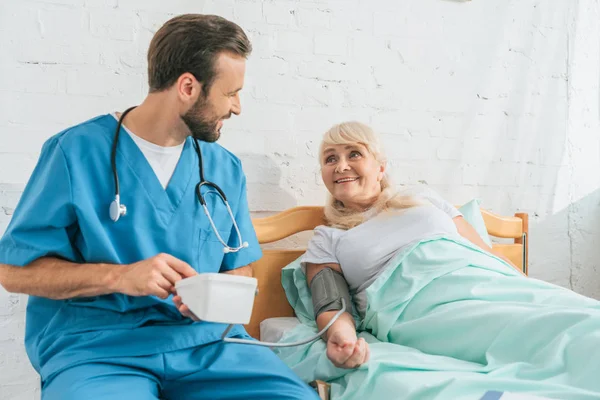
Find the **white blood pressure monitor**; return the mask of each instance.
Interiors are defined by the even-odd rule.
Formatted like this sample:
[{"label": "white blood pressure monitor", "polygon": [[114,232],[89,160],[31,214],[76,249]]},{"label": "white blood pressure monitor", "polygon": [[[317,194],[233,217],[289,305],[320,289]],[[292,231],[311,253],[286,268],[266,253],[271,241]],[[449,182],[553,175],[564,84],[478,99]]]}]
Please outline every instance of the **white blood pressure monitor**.
[{"label": "white blood pressure monitor", "polygon": [[257,290],[257,278],[219,273],[203,273],[178,281],[175,286],[177,293],[181,298],[183,303],[201,320],[210,322],[230,324],[249,324],[251,316],[255,297]]}]

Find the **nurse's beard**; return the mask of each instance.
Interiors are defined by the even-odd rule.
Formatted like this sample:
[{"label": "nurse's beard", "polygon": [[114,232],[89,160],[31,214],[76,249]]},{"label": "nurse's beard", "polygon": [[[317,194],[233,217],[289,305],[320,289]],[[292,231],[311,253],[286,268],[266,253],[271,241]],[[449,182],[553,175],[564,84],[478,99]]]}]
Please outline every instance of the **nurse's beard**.
[{"label": "nurse's beard", "polygon": [[204,98],[199,98],[193,107],[184,114],[181,118],[191,132],[192,137],[205,142],[214,142],[218,140],[220,136],[220,130],[217,129],[219,118],[215,121],[208,121],[203,112],[208,106],[208,105]]}]

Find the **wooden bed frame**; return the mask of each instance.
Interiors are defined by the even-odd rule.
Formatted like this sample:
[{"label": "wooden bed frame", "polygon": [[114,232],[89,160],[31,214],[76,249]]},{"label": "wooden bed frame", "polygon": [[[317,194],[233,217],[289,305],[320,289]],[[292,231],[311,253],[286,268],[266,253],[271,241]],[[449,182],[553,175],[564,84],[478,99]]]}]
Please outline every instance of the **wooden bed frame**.
[{"label": "wooden bed frame", "polygon": [[[254,275],[258,280],[258,294],[255,300],[251,321],[246,327],[249,334],[255,338],[259,339],[260,333],[260,323],[267,318],[278,317],[290,317],[295,315],[288,302],[281,284],[281,269],[303,254],[306,249],[277,249],[263,251],[263,257],[253,265]],[[513,243],[498,244],[492,246],[508,258],[527,275],[528,271],[528,213],[518,213],[513,216],[501,216],[482,209],[484,221],[489,234],[497,238],[512,239]],[[323,207],[295,207],[269,217],[253,219],[253,224],[258,237],[259,243],[263,244],[275,242],[300,232],[313,230],[316,226],[324,224]]]}]

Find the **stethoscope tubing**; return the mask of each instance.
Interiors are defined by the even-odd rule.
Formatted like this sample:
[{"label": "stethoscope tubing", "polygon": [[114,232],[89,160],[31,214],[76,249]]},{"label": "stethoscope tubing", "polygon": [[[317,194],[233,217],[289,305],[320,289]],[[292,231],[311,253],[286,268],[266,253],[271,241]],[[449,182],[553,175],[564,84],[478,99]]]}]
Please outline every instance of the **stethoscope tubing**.
[{"label": "stethoscope tubing", "polygon": [[[224,247],[224,252],[227,253],[237,252],[242,249],[248,247],[248,243],[243,241],[240,231],[224,191],[216,184],[205,179],[204,174],[203,162],[201,149],[197,138],[193,138],[193,144],[198,157],[198,164],[200,180],[195,189],[196,196],[202,207],[216,236]],[[228,213],[233,223],[240,245],[237,247],[232,247],[227,244],[220,235],[208,210],[204,196],[200,191],[203,186],[209,187],[215,190],[225,205]],[[124,111],[118,120],[114,135],[111,151],[111,166],[114,183],[115,197],[109,208],[109,214],[111,219],[116,223],[121,217],[126,215],[127,209],[125,205],[120,202],[120,187],[116,162],[116,156],[120,132],[124,119],[128,113],[138,106],[132,106]]]}]

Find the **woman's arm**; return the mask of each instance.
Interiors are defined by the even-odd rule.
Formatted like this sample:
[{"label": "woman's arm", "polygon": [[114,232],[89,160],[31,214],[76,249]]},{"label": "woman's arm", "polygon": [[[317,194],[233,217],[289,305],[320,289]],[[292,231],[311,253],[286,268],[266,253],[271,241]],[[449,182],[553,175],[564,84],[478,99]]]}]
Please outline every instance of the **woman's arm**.
[{"label": "woman's arm", "polygon": [[502,254],[496,251],[486,244],[473,227],[461,216],[456,216],[453,220],[455,224],[460,235],[462,236],[484,250],[493,254],[502,259],[512,266],[518,271],[525,275],[522,271],[505,256]]},{"label": "woman's arm", "polygon": [[[323,335],[323,339],[327,341],[329,337],[330,333],[338,329],[350,329],[355,333],[355,327],[354,320],[350,313],[346,310],[334,323],[327,332]],[[322,264],[316,264],[306,263],[306,275],[308,286],[310,287],[312,280],[317,273],[323,269],[328,268],[328,267],[338,272],[342,273],[340,265],[332,263]],[[319,315],[316,320],[319,331],[325,327],[337,312],[338,311],[326,311]],[[352,305],[347,304],[345,309],[349,310]]]},{"label": "woman's arm", "polygon": [[[347,310],[339,317],[323,335],[323,339],[327,344],[327,356],[336,367],[345,368],[355,368],[368,361],[370,353],[368,345],[364,339],[357,339],[355,323],[352,316]],[[319,264],[314,264],[306,263],[306,276],[309,287],[315,275],[324,268],[330,268],[338,272],[342,273],[340,265],[335,263]],[[326,326],[338,311],[333,310],[321,313],[316,320],[319,331]],[[347,309],[351,309],[351,304],[346,304]]]}]

